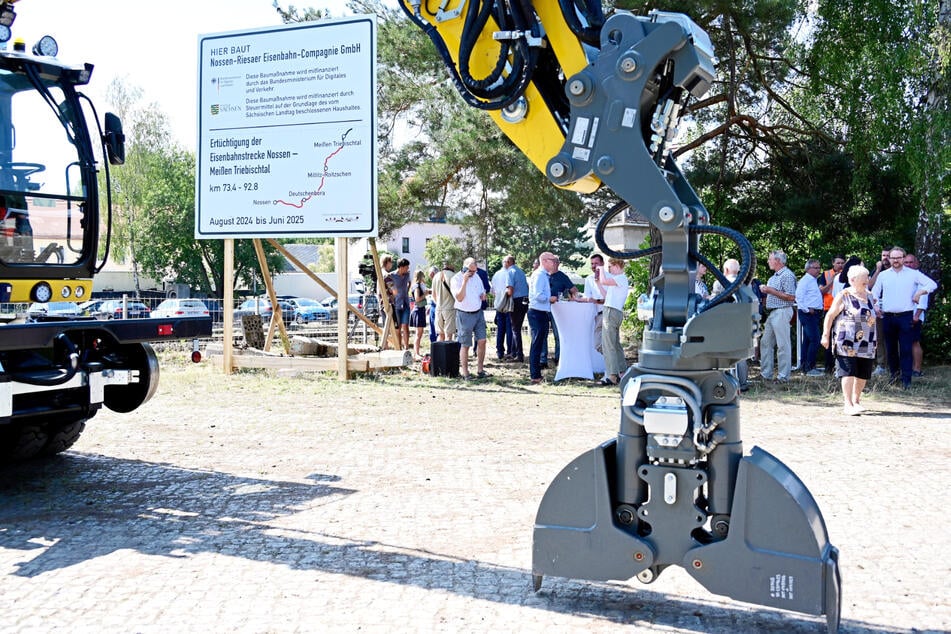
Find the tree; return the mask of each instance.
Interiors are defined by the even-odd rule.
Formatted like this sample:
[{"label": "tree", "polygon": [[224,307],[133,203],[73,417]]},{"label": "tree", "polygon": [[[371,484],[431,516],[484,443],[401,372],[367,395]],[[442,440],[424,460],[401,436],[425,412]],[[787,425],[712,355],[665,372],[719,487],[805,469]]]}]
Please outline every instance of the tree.
[{"label": "tree", "polygon": [[317,264],[315,268],[315,272],[327,273],[331,273],[335,272],[336,256],[336,249],[332,242],[328,244],[320,244],[318,248],[318,257]]},{"label": "tree", "polygon": [[454,270],[460,270],[462,263],[466,256],[466,254],[462,246],[452,238],[442,235],[438,235],[427,241],[424,250],[424,255],[427,261],[434,266],[441,268],[446,265],[452,266]]},{"label": "tree", "polygon": [[943,0],[938,4],[924,0],[893,2],[886,0],[825,0],[817,4],[815,34],[806,58],[810,71],[810,94],[830,116],[829,126],[846,139],[846,146],[857,163],[852,189],[860,192],[875,184],[869,166],[888,162],[905,176],[915,202],[916,232],[914,243],[925,273],[940,279],[941,225],[951,212],[951,113],[947,110],[951,66],[949,34],[951,27],[951,2]]},{"label": "tree", "polygon": [[[409,222],[426,220],[431,207],[449,207],[475,243],[472,254],[488,262],[508,252],[529,263],[542,250],[552,250],[570,263],[586,240],[579,229],[590,217],[577,194],[553,188],[547,178],[507,139],[486,113],[467,106],[446,79],[445,66],[426,35],[407,20],[402,11],[377,0],[356,0],[348,3],[349,10],[360,13],[374,12],[378,15],[379,151],[379,195],[380,235],[387,235]],[[278,10],[296,20],[318,14]]]}]

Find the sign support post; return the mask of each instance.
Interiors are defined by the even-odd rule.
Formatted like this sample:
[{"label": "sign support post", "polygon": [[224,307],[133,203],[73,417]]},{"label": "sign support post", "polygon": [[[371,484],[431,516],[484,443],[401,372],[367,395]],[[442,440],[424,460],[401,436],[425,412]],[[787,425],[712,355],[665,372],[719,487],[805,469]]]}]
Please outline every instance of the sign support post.
[{"label": "sign support post", "polygon": [[233,335],[234,313],[234,290],[233,286],[234,274],[234,239],[224,239],[224,268],[222,289],[223,299],[223,325],[224,329],[223,350],[223,356],[224,374],[231,374],[233,370]]},{"label": "sign support post", "polygon": [[349,379],[348,366],[348,336],[347,329],[349,314],[349,310],[344,310],[344,306],[349,305],[348,298],[349,293],[347,265],[348,257],[348,243],[347,238],[337,238],[337,260],[336,264],[337,278],[338,360],[338,379],[345,381]]}]

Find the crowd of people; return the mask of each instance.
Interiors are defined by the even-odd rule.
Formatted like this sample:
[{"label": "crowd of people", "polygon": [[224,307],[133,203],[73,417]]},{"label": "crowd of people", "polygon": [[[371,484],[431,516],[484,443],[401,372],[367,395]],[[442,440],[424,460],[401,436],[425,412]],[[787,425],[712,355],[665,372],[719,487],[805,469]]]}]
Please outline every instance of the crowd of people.
[{"label": "crowd of people", "polygon": [[[778,250],[770,253],[768,263],[773,275],[757,288],[764,298],[763,311],[765,318],[759,353],[762,378],[787,383],[792,370],[790,326],[798,319],[801,331],[799,368],[806,376],[820,376],[833,372],[841,379],[845,413],[855,415],[862,413],[861,394],[872,374],[888,374],[892,382],[908,389],[914,376],[921,376],[921,329],[928,306],[928,295],[936,290],[937,284],[918,270],[918,258],[899,247],[882,250],[881,257],[871,272],[858,257],[834,256],[831,269],[824,272],[818,259],[807,259],[802,277],[798,279],[787,266],[786,255]],[[824,371],[817,368],[820,345],[825,348]]]},{"label": "crowd of people", "polygon": [[[793,324],[799,323],[798,370],[810,377],[835,373],[841,380],[845,412],[853,416],[862,412],[861,393],[873,374],[888,374],[893,382],[907,389],[922,372],[921,330],[928,307],[928,297],[938,285],[918,270],[918,258],[899,247],[884,249],[871,271],[858,257],[835,256],[826,272],[817,258],[807,259],[800,278],[789,268],[786,254],[780,250],[770,252],[767,262],[772,274],[764,284],[754,279],[752,286],[760,301],[761,327],[758,354],[762,380],[787,383],[792,372]],[[427,326],[430,342],[455,340],[460,343],[460,374],[464,379],[488,377],[485,367],[487,340],[485,313],[490,295],[495,298],[495,357],[499,361],[527,364],[531,383],[542,383],[542,370],[558,362],[561,351],[560,335],[552,315],[552,305],[561,300],[596,303],[594,347],[604,356],[605,370],[597,385],[617,385],[627,368],[619,331],[630,286],[622,261],[595,253],[590,256],[591,274],[585,279],[582,293],[561,269],[558,255],[545,251],[536,258],[529,275],[517,265],[514,255],[504,256],[501,267],[490,277],[472,256],[464,260],[458,272],[450,261],[427,272],[419,271],[410,277],[408,260],[401,258],[394,269],[391,255],[380,260],[386,273],[382,292],[389,300],[402,349],[410,349],[410,327],[416,331],[411,347],[417,360],[421,357],[421,345]],[[707,270],[699,263],[695,273],[695,293],[705,301],[725,291],[719,280],[709,289],[704,280]],[[743,359],[734,368],[742,390],[748,389],[749,360]],[[723,276],[732,283],[740,271],[740,262],[731,258],[723,262]],[[522,333],[526,318],[531,336],[526,356]],[[469,355],[474,354],[476,369],[470,373]],[[549,351],[549,333],[554,339],[554,349]]]},{"label": "crowd of people", "polygon": [[[389,254],[380,258],[384,275],[379,298],[388,302],[401,349],[412,349],[415,359],[422,359],[422,341],[427,328],[430,342],[457,340],[460,344],[460,375],[465,380],[488,377],[485,367],[487,344],[486,310],[490,293],[494,298],[495,360],[528,365],[529,378],[534,383],[542,383],[542,370],[559,361],[561,350],[560,336],[551,311],[552,304],[562,299],[596,304],[595,347],[604,354],[606,371],[597,385],[617,385],[627,366],[619,334],[629,286],[622,260],[612,258],[607,261],[598,253],[591,256],[592,273],[585,281],[584,291],[580,292],[568,275],[561,271],[559,257],[544,251],[534,261],[530,275],[518,266],[513,255],[504,256],[501,268],[490,277],[473,257],[466,258],[457,272],[454,263],[447,262],[440,268],[432,267],[426,272],[419,270],[410,278],[410,262],[404,258],[395,262]],[[522,331],[527,318],[529,328],[529,347],[527,355]],[[470,373],[470,356],[474,356],[476,368]],[[410,344],[410,329],[415,329],[415,336]],[[549,350],[550,333],[554,341],[553,349]]]}]

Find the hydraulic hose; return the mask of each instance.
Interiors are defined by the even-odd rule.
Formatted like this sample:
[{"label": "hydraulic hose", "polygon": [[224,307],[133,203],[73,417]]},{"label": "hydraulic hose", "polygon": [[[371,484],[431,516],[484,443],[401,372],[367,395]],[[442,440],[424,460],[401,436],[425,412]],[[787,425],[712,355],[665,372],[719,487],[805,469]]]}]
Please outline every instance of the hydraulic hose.
[{"label": "hydraulic hose", "polygon": [[[702,234],[707,233],[720,235],[728,238],[737,245],[741,253],[741,267],[736,279],[731,282],[720,272],[718,267],[698,251],[690,250],[689,254],[692,259],[705,265],[724,287],[724,292],[703,305],[697,312],[704,312],[731,299],[740,287],[749,283],[755,271],[755,253],[749,241],[742,233],[729,228],[712,225],[691,225],[688,229],[690,233]],[[609,222],[616,216],[630,206],[626,201],[620,201],[602,215],[595,228],[595,241],[599,249],[608,256],[623,259],[635,259],[654,255],[662,252],[662,244],[633,251],[620,251],[610,248],[604,240],[604,232]]]},{"label": "hydraulic hose", "polygon": [[[741,286],[748,284],[754,274],[756,261],[754,249],[747,238],[740,232],[729,228],[712,225],[696,225],[690,227],[690,233],[708,233],[720,235],[726,237],[735,243],[740,250],[740,270],[734,281],[725,286],[724,292],[718,295],[700,308],[697,312],[704,312],[729,300]],[[718,272],[718,268],[703,257],[703,261],[710,270]],[[695,256],[704,257],[699,254],[695,254]]]},{"label": "hydraulic hose", "polygon": [[[585,43],[597,47],[600,43],[600,34],[604,21],[604,16],[600,0],[587,0],[581,9],[575,0],[558,0],[562,15],[566,23],[574,34]],[[578,16],[579,7],[588,24],[584,26]]]},{"label": "hydraulic hose", "polygon": [[626,209],[630,207],[629,203],[624,201],[620,201],[602,215],[597,224],[594,233],[595,241],[599,249],[607,256],[622,259],[637,259],[657,254],[662,252],[662,246],[658,245],[634,251],[618,251],[613,249],[608,246],[604,239],[604,233],[608,224],[613,218]]},{"label": "hydraulic hose", "polygon": [[472,93],[460,75],[459,71],[443,39],[436,28],[417,13],[409,9],[404,3],[400,2],[400,6],[411,21],[424,31],[432,42],[446,67],[449,72],[452,83],[467,105],[482,110],[500,110],[512,104],[520,98],[531,80],[537,54],[533,52],[529,61],[523,65],[523,72],[518,74],[518,80],[514,87],[510,86],[508,93],[497,98],[486,100],[482,100]]},{"label": "hydraulic hose", "polygon": [[11,373],[11,378],[17,382],[31,385],[51,387],[63,384],[71,380],[77,373],[79,366],[79,356],[77,348],[65,333],[59,333],[55,339],[63,343],[67,350],[67,358],[66,371],[63,375],[53,378],[44,379],[15,373]]}]

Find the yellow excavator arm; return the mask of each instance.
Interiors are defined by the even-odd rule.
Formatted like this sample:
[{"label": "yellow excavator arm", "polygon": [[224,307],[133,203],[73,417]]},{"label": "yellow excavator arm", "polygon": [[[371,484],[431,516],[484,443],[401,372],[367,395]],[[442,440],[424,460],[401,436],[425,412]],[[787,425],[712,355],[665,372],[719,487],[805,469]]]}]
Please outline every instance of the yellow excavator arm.
[{"label": "yellow excavator arm", "polygon": [[[569,27],[556,0],[534,3],[537,35],[501,28],[493,16],[489,15],[482,29],[472,36],[467,28],[467,12],[479,9],[480,3],[471,3],[466,0],[441,1],[438,7],[429,8],[437,2],[418,2],[403,0],[404,9],[432,36],[434,32],[443,43],[449,63],[456,69],[465,66],[472,78],[492,77],[505,43],[517,39],[525,40],[525,45],[548,57],[554,57],[562,74],[574,74],[589,64],[583,44]],[[545,86],[539,86],[533,78],[515,100],[503,107],[486,108],[497,125],[539,170],[545,172],[548,160],[559,151],[565,139],[567,119],[558,120],[558,112],[546,102]],[[590,174],[563,187],[582,193],[592,193],[600,187],[601,180]],[[470,52],[460,59],[466,48],[463,44],[468,37],[474,37]],[[492,107],[491,100],[472,95],[473,100]]]}]

